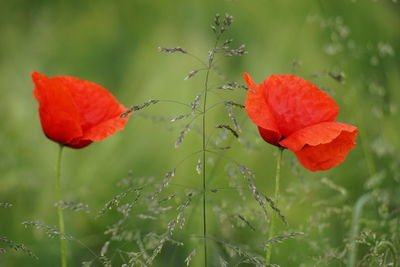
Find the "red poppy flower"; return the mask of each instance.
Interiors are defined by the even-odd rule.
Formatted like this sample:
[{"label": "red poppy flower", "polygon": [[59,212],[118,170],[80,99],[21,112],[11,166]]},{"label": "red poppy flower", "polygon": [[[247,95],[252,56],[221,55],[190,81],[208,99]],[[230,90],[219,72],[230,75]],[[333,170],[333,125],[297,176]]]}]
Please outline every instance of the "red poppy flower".
[{"label": "red poppy flower", "polygon": [[120,118],[120,115],[127,110],[124,106],[119,103],[105,88],[91,82],[67,76],[58,76],[50,78],[37,72],[32,72],[32,78],[35,85],[34,91],[34,95],[39,103],[39,113],[43,131],[48,138],[60,144],[74,148],[82,148],[87,146],[93,142],[100,141],[120,130],[122,130],[127,122],[128,117]]},{"label": "red poppy flower", "polygon": [[261,136],[267,142],[293,151],[300,162],[304,167],[312,171],[327,170],[343,162],[347,154],[354,146],[358,131],[356,127],[334,121],[339,112],[339,108],[333,100],[324,92],[311,83],[293,75],[273,75],[266,79],[263,83],[256,85],[248,74],[244,72],[244,78],[249,88],[246,101],[246,111],[251,120],[257,125]]}]

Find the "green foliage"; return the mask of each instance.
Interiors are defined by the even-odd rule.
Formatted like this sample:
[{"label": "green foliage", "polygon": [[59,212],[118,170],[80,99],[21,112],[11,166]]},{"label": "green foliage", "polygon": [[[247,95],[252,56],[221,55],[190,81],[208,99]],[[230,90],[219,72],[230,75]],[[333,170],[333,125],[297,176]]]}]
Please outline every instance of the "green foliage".
[{"label": "green foliage", "polygon": [[[272,246],[272,262],[281,266],[398,266],[400,247],[400,169],[399,108],[400,98],[399,55],[400,47],[398,2],[389,0],[341,1],[194,1],[177,0],[167,4],[163,1],[99,1],[95,3],[78,1],[4,1],[0,10],[0,50],[0,122],[2,133],[0,137],[1,156],[0,169],[0,237],[0,260],[0,266],[58,266],[58,238],[67,238],[70,266],[203,266],[201,195],[201,171],[204,163],[200,157],[201,144],[196,119],[201,117],[202,91],[208,50],[214,45],[215,32],[225,31],[226,39],[217,54],[218,67],[211,71],[208,129],[213,150],[225,153],[222,159],[217,152],[208,156],[207,187],[208,240],[212,266],[262,266],[265,246]],[[242,78],[243,71],[250,72],[259,83],[270,74],[293,73],[313,82],[330,94],[341,108],[340,121],[356,125],[360,131],[357,147],[340,166],[325,172],[311,173],[303,169],[289,153],[285,154],[282,168],[280,201],[276,208],[272,198],[276,159],[275,148],[264,143],[242,109],[246,92]],[[54,203],[53,180],[57,145],[46,139],[41,130],[29,74],[34,70],[50,75],[71,75],[103,85],[133,112],[126,129],[113,137],[80,150],[66,150],[62,176],[64,202]],[[62,233],[53,227],[57,222],[55,205],[64,208],[67,233]],[[234,15],[234,24],[225,27],[221,15],[218,28],[209,29],[215,13]],[[277,211],[281,217],[273,238],[268,240],[268,215]],[[175,47],[167,51],[159,46]]]}]

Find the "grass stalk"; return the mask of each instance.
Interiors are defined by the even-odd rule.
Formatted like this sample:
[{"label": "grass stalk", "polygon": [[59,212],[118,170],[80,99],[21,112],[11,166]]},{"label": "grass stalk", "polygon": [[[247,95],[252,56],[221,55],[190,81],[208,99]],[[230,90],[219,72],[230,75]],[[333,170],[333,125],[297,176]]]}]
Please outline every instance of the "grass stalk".
[{"label": "grass stalk", "polygon": [[356,266],[357,254],[358,249],[356,241],[355,241],[359,233],[360,224],[360,220],[362,213],[363,208],[367,202],[371,197],[370,193],[365,193],[367,194],[362,195],[357,201],[354,207],[352,216],[351,233],[350,239],[353,244],[353,246],[349,252],[348,257],[348,267],[354,267]]},{"label": "grass stalk", "polygon": [[206,195],[207,190],[206,179],[206,168],[207,164],[206,157],[206,147],[207,143],[206,124],[207,99],[210,73],[212,69],[214,58],[214,54],[221,35],[217,35],[215,43],[212,50],[210,51],[209,56],[206,74],[204,84],[204,94],[202,114],[202,162],[203,160],[202,169],[202,179],[203,201],[203,225],[204,247],[204,266],[207,266],[208,261],[207,256],[207,218]]}]

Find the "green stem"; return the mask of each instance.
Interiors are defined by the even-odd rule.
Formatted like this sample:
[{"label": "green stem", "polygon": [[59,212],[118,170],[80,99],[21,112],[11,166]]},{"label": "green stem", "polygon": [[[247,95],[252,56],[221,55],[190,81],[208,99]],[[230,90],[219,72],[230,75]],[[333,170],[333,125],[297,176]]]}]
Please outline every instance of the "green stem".
[{"label": "green stem", "polygon": [[[61,232],[60,241],[60,253],[61,267],[67,267],[66,243],[66,241],[63,235],[65,232],[64,221],[63,210],[60,205],[58,205],[57,210],[59,226],[59,231]],[[55,191],[56,197],[56,202],[62,201],[61,179],[61,169],[62,153],[64,146],[60,144],[59,148],[57,161],[56,170],[56,193]]]},{"label": "green stem", "polygon": [[207,266],[207,237],[206,239],[207,234],[207,230],[206,207],[206,115],[207,99],[208,83],[210,71],[211,69],[212,59],[209,60],[209,65],[206,74],[205,80],[204,99],[203,103],[202,130],[202,164],[203,162],[202,169],[202,178],[203,200],[203,226],[204,246],[204,266]]},{"label": "green stem", "polygon": [[202,163],[203,161],[202,168],[202,178],[203,200],[203,225],[204,247],[204,266],[207,266],[208,261],[207,258],[207,228],[206,205],[206,193],[207,189],[206,184],[206,144],[207,140],[206,129],[206,119],[207,103],[208,87],[209,77],[212,67],[214,59],[214,52],[220,38],[220,35],[218,35],[215,43],[213,49],[209,55],[207,70],[205,78],[204,87],[204,95],[202,115]]},{"label": "green stem", "polygon": [[[360,221],[363,209],[365,205],[371,198],[371,193],[367,192],[358,199],[355,204],[353,210],[351,228],[350,239],[352,243],[352,247],[349,249],[348,260],[348,266],[352,267],[356,266],[358,248],[358,244],[355,240],[359,234],[360,225]],[[368,141],[368,137],[365,133],[367,132],[362,129],[365,129],[364,125],[365,125],[364,121],[361,116],[360,112],[358,121],[359,125],[359,133],[363,150],[364,155],[367,165],[368,171],[370,176],[376,175],[376,170],[372,154],[369,145]]]},{"label": "green stem", "polygon": [[202,179],[203,185],[202,183],[203,191],[203,226],[204,246],[204,266],[207,266],[207,240],[206,236],[207,232],[206,208],[206,118],[205,114],[206,106],[207,95],[208,85],[208,81],[210,69],[208,69],[206,75],[205,84],[204,99],[203,110],[202,131],[203,132],[202,139],[202,160],[203,164],[202,173]]},{"label": "green stem", "polygon": [[352,220],[351,231],[351,236],[350,238],[353,243],[353,247],[350,249],[348,257],[348,267],[352,267],[356,266],[357,252],[357,246],[356,239],[359,233],[360,224],[360,220],[362,213],[363,208],[367,202],[371,197],[370,193],[366,193],[359,198],[356,203],[353,210]]},{"label": "green stem", "polygon": [[365,128],[364,126],[365,124],[361,117],[361,115],[359,115],[359,121],[358,119],[359,127],[359,131],[360,139],[364,155],[369,173],[370,176],[372,176],[376,174],[376,170],[373,157],[371,153],[369,144],[368,137],[366,134]]},{"label": "green stem", "polygon": [[[283,148],[279,147],[276,170],[275,183],[274,203],[276,207],[277,206],[279,201],[279,188],[280,174],[281,164],[283,156]],[[276,218],[277,217],[275,212],[274,212],[271,217],[271,224],[268,237],[268,241],[272,239],[274,235]],[[270,263],[272,248],[272,244],[268,244],[270,245],[267,247],[266,256],[266,265],[267,267]]]}]

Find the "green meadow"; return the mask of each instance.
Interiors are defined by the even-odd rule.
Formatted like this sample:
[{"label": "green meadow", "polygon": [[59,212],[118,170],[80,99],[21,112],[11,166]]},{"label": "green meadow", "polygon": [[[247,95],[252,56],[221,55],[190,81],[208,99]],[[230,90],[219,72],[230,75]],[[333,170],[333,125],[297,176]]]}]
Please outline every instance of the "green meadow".
[{"label": "green meadow", "polygon": [[[271,247],[271,266],[400,266],[400,60],[400,3],[395,0],[282,1],[264,0],[171,0],[72,1],[17,0],[0,2],[0,267],[60,267],[60,238],[67,238],[68,266],[194,266],[265,266],[265,247]],[[311,172],[300,165],[292,151],[284,150],[281,170],[279,204],[273,205],[276,167],[278,148],[263,141],[244,109],[223,101],[245,104],[246,94],[243,72],[248,72],[258,84],[272,74],[294,74],[313,83],[330,95],[341,108],[337,121],[357,126],[359,132],[355,147],[342,164],[327,171]],[[137,106],[152,100],[160,101],[133,112],[124,130],[82,149],[64,148],[61,176],[64,202],[65,233],[59,233],[55,195],[55,170],[58,146],[43,134],[38,113],[38,104],[33,95],[32,70],[51,76],[67,75],[94,82],[106,88],[126,107]],[[223,34],[221,41],[232,39],[230,47],[237,50],[244,43],[246,54],[229,56],[218,53],[209,72],[206,123],[203,129],[201,113],[191,114],[191,105],[200,94],[199,107],[203,109],[206,74],[203,63],[207,63],[216,38],[211,26],[217,13],[223,19],[226,13],[233,16],[233,23]],[[203,164],[207,166],[205,174],[206,198],[205,205],[207,232],[204,237],[203,219]],[[205,132],[207,143],[206,161],[202,161],[202,136]],[[159,49],[177,47],[189,53],[166,53]],[[268,239],[272,217],[276,219],[274,239]],[[200,70],[192,77],[185,79],[192,70]],[[207,265],[203,250],[207,242]],[[228,129],[217,125],[228,125],[238,136]]]}]

